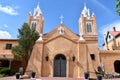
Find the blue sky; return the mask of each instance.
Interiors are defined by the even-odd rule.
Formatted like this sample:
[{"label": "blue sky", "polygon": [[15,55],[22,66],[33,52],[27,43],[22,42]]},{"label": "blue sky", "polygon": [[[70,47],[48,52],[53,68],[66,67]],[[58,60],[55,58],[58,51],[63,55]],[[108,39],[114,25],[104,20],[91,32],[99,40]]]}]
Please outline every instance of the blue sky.
[{"label": "blue sky", "polygon": [[80,16],[84,6],[84,3],[86,3],[87,8],[89,8],[91,13],[94,12],[96,17],[97,28],[99,37],[99,48],[102,49],[102,44],[104,43],[103,39],[103,35],[107,30],[111,30],[114,25],[119,31],[120,29],[120,16],[117,15],[115,11],[117,11],[116,10],[115,6],[116,2],[115,0],[108,0],[110,1],[104,0],[1,0],[0,3],[0,39],[16,39],[18,34],[18,28],[21,28],[23,23],[28,21],[27,20],[29,11],[30,13],[31,11],[33,15],[34,7],[35,9],[38,3],[42,11],[44,19],[44,33],[50,32],[52,30],[60,24],[60,20],[59,18],[62,14],[64,17],[63,22],[65,26],[66,26],[72,31],[75,33],[79,34],[79,31],[78,20]]}]

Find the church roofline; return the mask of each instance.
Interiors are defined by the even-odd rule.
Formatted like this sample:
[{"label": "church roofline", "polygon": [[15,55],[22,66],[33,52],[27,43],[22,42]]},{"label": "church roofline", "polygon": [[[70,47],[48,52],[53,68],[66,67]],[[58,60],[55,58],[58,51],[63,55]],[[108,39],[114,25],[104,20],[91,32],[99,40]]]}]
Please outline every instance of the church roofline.
[{"label": "church roofline", "polygon": [[0,41],[18,41],[18,39],[0,39]]},{"label": "church roofline", "polygon": [[119,54],[120,52],[120,50],[100,50],[100,52],[99,50],[100,54],[111,54],[109,53],[114,54]]},{"label": "church roofline", "polygon": [[68,30],[74,34],[79,37],[80,35],[75,33],[72,31],[66,26],[62,23],[61,25],[61,22],[58,26],[51,31],[47,33],[44,34],[46,35],[52,32],[58,28],[58,27],[63,26],[68,29]]},{"label": "church roofline", "polygon": [[64,35],[59,35],[57,36],[52,38],[47,40],[48,41],[44,41],[44,43],[47,43],[57,38],[62,37],[73,42],[77,44],[79,42],[74,40],[73,40]]}]

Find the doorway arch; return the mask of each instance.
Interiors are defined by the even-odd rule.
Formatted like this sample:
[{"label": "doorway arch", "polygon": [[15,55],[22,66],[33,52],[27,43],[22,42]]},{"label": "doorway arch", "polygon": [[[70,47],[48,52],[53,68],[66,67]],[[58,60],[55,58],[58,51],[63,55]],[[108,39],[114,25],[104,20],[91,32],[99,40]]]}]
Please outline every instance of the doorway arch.
[{"label": "doorway arch", "polygon": [[55,56],[54,61],[54,77],[66,77],[66,58],[63,54],[59,54]]},{"label": "doorway arch", "polygon": [[115,72],[120,73],[120,60],[116,60],[114,63],[114,68]]}]

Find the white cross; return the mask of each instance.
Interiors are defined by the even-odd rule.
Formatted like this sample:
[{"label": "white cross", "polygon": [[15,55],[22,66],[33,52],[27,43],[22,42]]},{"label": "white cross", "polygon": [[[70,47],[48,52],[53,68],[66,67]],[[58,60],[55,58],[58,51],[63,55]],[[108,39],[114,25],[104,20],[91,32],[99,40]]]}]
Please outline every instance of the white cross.
[{"label": "white cross", "polygon": [[64,17],[62,15],[59,17],[61,21],[60,23],[62,24],[63,23],[63,19]]}]

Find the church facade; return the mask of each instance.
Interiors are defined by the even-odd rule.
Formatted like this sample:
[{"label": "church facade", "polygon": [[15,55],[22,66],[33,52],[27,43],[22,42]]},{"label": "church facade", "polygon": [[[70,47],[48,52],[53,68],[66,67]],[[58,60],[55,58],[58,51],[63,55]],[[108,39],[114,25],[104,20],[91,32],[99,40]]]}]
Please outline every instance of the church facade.
[{"label": "church facade", "polygon": [[[59,25],[57,27],[50,32],[46,34],[45,35],[43,30],[44,28],[44,20],[42,12],[38,4],[37,6],[34,10],[34,12],[33,16],[30,12],[28,15],[28,23],[31,29],[36,29],[38,32],[40,36],[38,40],[36,42],[33,48],[33,50],[29,60],[28,63],[25,73],[26,75],[28,71],[34,71],[36,72],[36,76],[43,77],[77,77],[75,78],[83,77],[85,71],[90,73],[90,77],[96,77],[96,73],[101,65],[102,63],[102,68],[104,68],[104,71],[111,73],[112,72],[119,72],[120,69],[117,67],[115,66],[120,66],[120,50],[102,50],[102,51],[98,49],[98,36],[96,22],[95,14],[93,12],[91,16],[88,8],[87,8],[85,4],[84,7],[79,18],[78,22],[79,26],[78,25],[79,34],[76,34],[66,27],[62,21],[62,19]],[[11,50],[12,46],[16,45],[18,44],[17,40],[9,39],[10,40],[4,39],[0,39],[0,45],[1,43],[0,52],[0,63],[4,63],[3,59],[4,60],[8,60],[9,62],[8,68],[9,67],[10,67],[12,71],[16,71],[22,64],[22,67],[24,67],[24,63],[19,64],[20,62],[14,60],[14,56],[12,55]],[[0,66],[2,65],[4,64],[0,64]]]},{"label": "church facade", "polygon": [[95,71],[100,64],[98,45],[98,36],[97,32],[96,21],[94,13],[91,16],[89,10],[88,8],[87,10],[86,4],[78,21],[79,25],[78,27],[79,31],[79,35],[78,35],[74,33],[66,27],[62,21],[61,22],[57,27],[50,32],[46,34],[43,34],[44,22],[43,16],[39,6],[36,7],[34,11],[34,14],[29,13],[28,18],[28,23],[30,26],[30,27],[35,29],[39,32],[40,36],[41,37],[37,40],[32,53],[30,59],[28,63],[27,70],[25,71],[34,70],[37,74],[37,75],[45,77],[47,76],[52,77],[78,77],[83,76],[84,72],[88,72],[88,70],[91,74],[91,76],[93,76],[95,75]]}]

